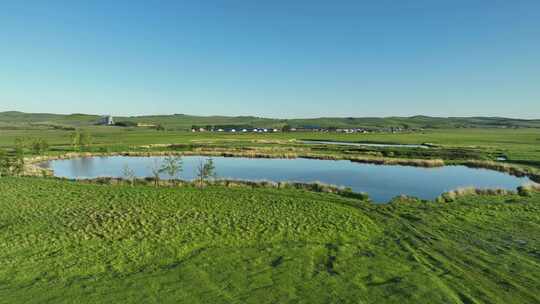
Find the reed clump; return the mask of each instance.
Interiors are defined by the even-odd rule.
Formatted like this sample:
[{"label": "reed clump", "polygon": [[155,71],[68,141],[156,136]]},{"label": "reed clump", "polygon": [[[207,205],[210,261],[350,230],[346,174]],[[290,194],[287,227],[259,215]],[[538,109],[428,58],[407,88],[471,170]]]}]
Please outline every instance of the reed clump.
[{"label": "reed clump", "polygon": [[[242,180],[220,179],[203,181],[206,186],[220,186],[232,188],[263,188],[286,189],[292,189],[323,193],[332,193],[341,196],[360,200],[369,201],[369,195],[365,193],[354,192],[351,188],[327,184],[320,182],[309,183],[293,182],[256,181]],[[92,179],[81,179],[76,181],[81,183],[107,185],[134,185],[145,186],[174,187],[200,187],[200,181],[193,181],[177,179],[159,180],[157,181],[151,177],[128,180],[122,178],[108,177],[101,177]]]},{"label": "reed clump", "polygon": [[529,197],[535,192],[540,192],[540,184],[531,184],[533,183],[529,184],[523,185],[517,188],[517,191],[520,196]]},{"label": "reed clump", "polygon": [[504,163],[489,161],[480,161],[470,160],[472,161],[467,161],[462,164],[466,166],[472,168],[478,168],[489,169],[497,171],[506,173],[514,176],[521,177],[528,176],[531,180],[535,181],[540,182],[540,171],[534,168],[518,166]]},{"label": "reed clump", "polygon": [[493,196],[510,195],[514,195],[515,193],[514,191],[503,189],[483,189],[471,187],[466,187],[464,188],[459,188],[442,194],[435,200],[438,202],[452,202],[459,198],[467,196],[492,195]]},{"label": "reed clump", "polygon": [[366,157],[362,158],[358,157],[354,157],[349,160],[353,162],[374,164],[381,165],[401,165],[408,166],[425,167],[429,168],[434,167],[440,167],[445,166],[444,160],[440,159],[407,159],[399,158],[401,159],[391,158],[378,158]]}]

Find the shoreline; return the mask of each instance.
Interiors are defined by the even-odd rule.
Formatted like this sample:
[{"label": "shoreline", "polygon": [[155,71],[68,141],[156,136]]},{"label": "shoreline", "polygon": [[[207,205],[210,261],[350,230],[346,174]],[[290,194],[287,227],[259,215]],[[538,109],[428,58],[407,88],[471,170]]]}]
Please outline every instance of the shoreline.
[{"label": "shoreline", "polygon": [[233,157],[256,158],[285,159],[295,159],[299,158],[325,160],[346,160],[357,163],[380,165],[405,166],[431,168],[461,165],[469,168],[486,169],[505,173],[517,177],[528,177],[533,182],[540,183],[540,173],[532,168],[522,166],[518,166],[507,163],[500,163],[492,161],[471,160],[457,161],[438,159],[415,159],[362,156],[325,155],[309,153],[265,153],[254,151],[247,152],[245,151],[224,150],[218,151],[199,150],[197,151],[146,151],[102,152],[72,152],[56,155],[49,155],[28,157],[24,159],[25,163],[23,176],[53,176],[52,170],[40,167],[39,163],[55,160],[64,160],[78,158],[101,157],[121,156],[132,157],[179,156]]},{"label": "shoreline", "polygon": [[[530,184],[518,186],[514,189],[490,188],[461,187],[448,191],[442,192],[436,197],[432,199],[423,199],[419,197],[403,194],[397,195],[386,201],[373,201],[368,192],[357,192],[348,187],[318,182],[282,181],[260,180],[228,179],[230,178],[207,180],[202,183],[196,180],[176,179],[160,179],[157,181],[151,177],[147,177],[128,179],[121,177],[101,177],[77,179],[62,177],[50,176],[45,179],[47,179],[91,185],[110,186],[121,186],[132,187],[141,186],[155,188],[196,188],[203,189],[208,186],[216,187],[235,188],[264,189],[281,189],[298,190],[315,193],[321,193],[332,194],[357,201],[354,205],[365,203],[375,205],[387,205],[402,202],[409,202],[414,201],[420,203],[450,203],[461,197],[470,196],[529,196],[533,193],[540,193],[540,184]],[[30,176],[26,178],[38,178],[40,177]]]}]

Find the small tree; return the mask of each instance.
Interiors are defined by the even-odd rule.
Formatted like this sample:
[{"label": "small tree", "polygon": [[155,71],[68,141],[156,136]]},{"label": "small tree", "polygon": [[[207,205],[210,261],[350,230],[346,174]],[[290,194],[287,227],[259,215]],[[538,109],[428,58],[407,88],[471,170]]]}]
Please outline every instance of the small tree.
[{"label": "small tree", "polygon": [[162,166],[159,160],[158,159],[154,159],[150,167],[150,168],[154,181],[155,188],[159,186],[160,176],[160,175],[162,171]]},{"label": "small tree", "polygon": [[24,152],[17,150],[15,150],[15,154],[10,157],[7,153],[3,153],[0,156],[0,175],[7,176],[16,176],[21,175],[24,171]]},{"label": "small tree", "polygon": [[135,181],[136,176],[134,170],[130,168],[128,164],[125,164],[123,169],[123,173],[124,179],[128,181],[129,182],[131,186],[133,186]]},{"label": "small tree", "polygon": [[15,152],[12,154],[2,150],[0,150],[0,176],[16,176],[22,174],[24,171],[24,155],[23,151],[19,149],[15,149]]},{"label": "small tree", "polygon": [[13,161],[11,164],[11,174],[15,176],[19,176],[19,175],[23,174],[24,170],[24,164],[25,166],[24,157],[22,154],[17,154],[13,160]]},{"label": "small tree", "polygon": [[176,185],[177,181],[178,178],[183,169],[183,162],[181,157],[175,156],[169,156],[165,158],[164,162],[161,167],[160,171],[161,173],[165,173],[169,176],[173,183],[174,184]]},{"label": "small tree", "polygon": [[159,131],[165,131],[165,129],[163,125],[162,124],[158,124],[156,127],[156,130]]},{"label": "small tree", "polygon": [[37,138],[39,139],[35,139],[32,143],[32,151],[36,154],[42,155],[49,147],[49,145],[47,141],[41,138]]},{"label": "small tree", "polygon": [[20,154],[24,155],[28,150],[32,148],[32,139],[28,137],[16,137],[14,141],[14,150],[15,154]]},{"label": "small tree", "polygon": [[12,175],[16,176],[22,174],[24,170],[24,162],[25,148],[27,148],[29,140],[26,138],[15,138],[15,147],[14,152],[12,156],[6,154],[4,161],[4,165],[6,169],[7,175]]},{"label": "small tree", "polygon": [[92,135],[87,131],[83,131],[80,135],[80,139],[79,143],[82,148],[87,149],[92,145]]},{"label": "small tree", "polygon": [[291,131],[291,127],[288,125],[284,125],[282,128],[282,132],[289,132]]},{"label": "small tree", "polygon": [[79,129],[76,129],[71,135],[71,142],[72,148],[76,151],[78,151],[80,147],[80,145],[81,133]]},{"label": "small tree", "polygon": [[72,146],[75,151],[80,151],[81,148],[88,148],[92,143],[92,138],[91,134],[87,131],[82,131],[78,129],[76,129],[71,135],[71,142]]},{"label": "small tree", "polygon": [[6,151],[0,150],[0,177],[9,175],[9,162]]},{"label": "small tree", "polygon": [[217,174],[216,173],[216,169],[212,158],[208,158],[205,162],[200,162],[197,168],[197,179],[200,186],[203,187],[206,181],[211,178],[215,178]]}]

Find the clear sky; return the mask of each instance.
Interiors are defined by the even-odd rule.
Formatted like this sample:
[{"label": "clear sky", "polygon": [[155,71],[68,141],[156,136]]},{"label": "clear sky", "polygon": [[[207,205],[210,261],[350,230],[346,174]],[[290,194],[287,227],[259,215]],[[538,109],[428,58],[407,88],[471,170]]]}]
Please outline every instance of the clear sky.
[{"label": "clear sky", "polygon": [[124,115],[144,114],[249,115],[273,117],[363,116],[406,116],[419,114],[441,116],[499,116],[540,118],[540,1],[500,0],[397,0],[347,1],[289,0],[121,1],[77,1],[20,1],[2,0],[0,4],[0,111],[15,110],[31,112],[80,113]]}]

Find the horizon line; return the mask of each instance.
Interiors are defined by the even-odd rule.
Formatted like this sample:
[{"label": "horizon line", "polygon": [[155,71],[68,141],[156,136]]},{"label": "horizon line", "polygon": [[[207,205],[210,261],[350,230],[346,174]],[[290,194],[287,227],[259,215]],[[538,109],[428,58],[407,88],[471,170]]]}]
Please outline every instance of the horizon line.
[{"label": "horizon line", "polygon": [[307,119],[346,119],[350,118],[355,119],[366,119],[370,118],[375,119],[402,118],[411,118],[420,117],[444,119],[461,118],[489,118],[508,119],[530,121],[540,120],[540,118],[525,118],[502,116],[488,116],[490,115],[482,116],[477,115],[469,116],[443,116],[419,114],[407,116],[398,116],[394,115],[388,116],[328,116],[306,117],[285,118],[277,117],[270,117],[254,115],[233,115],[235,116],[218,114],[202,115],[189,114],[183,113],[155,114],[145,114],[127,115],[123,114],[119,115],[111,114],[77,113],[64,113],[42,112],[26,112],[14,110],[7,110],[5,111],[0,111],[0,114],[11,113],[47,115],[77,115],[100,116],[127,117],[126,118],[148,117],[155,116],[179,116],[204,117],[251,117],[265,119],[284,120]]}]

